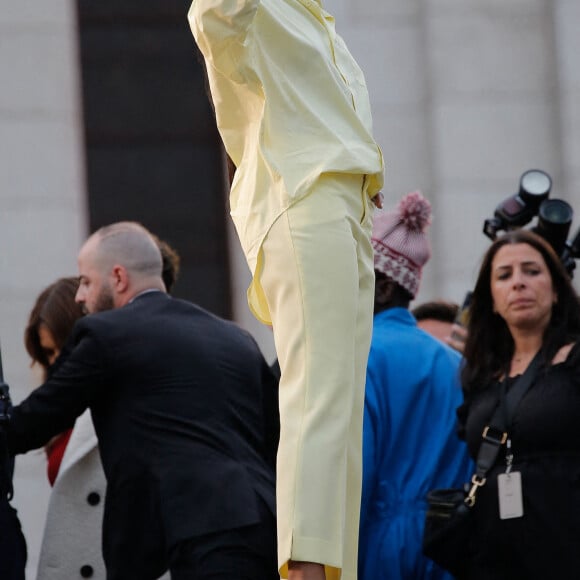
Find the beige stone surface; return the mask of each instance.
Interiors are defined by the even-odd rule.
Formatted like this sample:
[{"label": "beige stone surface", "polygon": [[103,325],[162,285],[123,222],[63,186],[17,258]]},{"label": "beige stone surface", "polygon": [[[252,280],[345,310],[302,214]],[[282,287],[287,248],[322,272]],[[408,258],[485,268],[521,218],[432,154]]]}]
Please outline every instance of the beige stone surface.
[{"label": "beige stone surface", "polygon": [[[484,218],[491,216],[498,202],[516,191],[521,172],[534,166],[547,170],[554,179],[554,197],[565,197],[577,210],[573,233],[580,223],[580,46],[580,2],[572,0],[325,0],[325,6],[337,17],[337,27],[365,72],[371,95],[376,137],[384,151],[387,166],[386,205],[391,208],[402,194],[419,187],[433,203],[434,219],[430,234],[435,254],[425,269],[419,301],[441,296],[459,302],[473,283],[479,261],[489,242],[481,232]],[[87,228],[74,2],[65,0],[40,3],[29,0],[4,0],[0,16],[0,201],[0,333],[5,374],[17,402],[37,383],[21,341],[27,314],[38,292],[56,277],[74,272],[75,256]],[[48,490],[41,452],[18,459],[16,503],[21,513],[30,549],[29,578],[34,576]],[[246,308],[245,293],[249,275],[234,235],[231,242],[236,317],[256,334],[269,359],[274,357],[270,331],[253,322]]]}]

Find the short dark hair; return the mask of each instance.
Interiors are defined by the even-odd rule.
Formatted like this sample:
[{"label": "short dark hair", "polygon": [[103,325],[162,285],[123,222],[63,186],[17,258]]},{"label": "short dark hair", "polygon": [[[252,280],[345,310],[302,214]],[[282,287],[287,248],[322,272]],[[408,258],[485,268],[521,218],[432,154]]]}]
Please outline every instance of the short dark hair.
[{"label": "short dark hair", "polygon": [[493,299],[491,293],[491,271],[493,259],[502,247],[509,244],[527,244],[540,253],[549,271],[558,300],[553,306],[550,321],[544,333],[541,351],[542,362],[546,364],[551,361],[561,347],[580,338],[580,304],[568,274],[552,248],[544,239],[528,230],[518,229],[508,232],[493,243],[484,256],[475,287],[469,312],[468,334],[464,351],[465,364],[462,373],[463,386],[468,390],[484,388],[495,378],[506,372],[513,355],[514,343],[505,321],[493,311]]},{"label": "short dark hair", "polygon": [[428,319],[451,323],[455,321],[459,308],[458,304],[441,300],[435,300],[420,304],[411,311],[416,320],[419,321]]},{"label": "short dark hair", "polygon": [[374,315],[387,309],[397,307],[408,308],[413,297],[410,292],[382,272],[375,270],[375,286]]},{"label": "short dark hair", "polygon": [[77,277],[62,278],[45,288],[38,297],[30,314],[24,337],[25,347],[32,359],[46,370],[50,367],[46,354],[40,344],[39,329],[41,325],[45,325],[50,332],[57,347],[61,350],[69,337],[76,321],[83,316],[81,306],[75,302],[75,297],[79,283]]}]

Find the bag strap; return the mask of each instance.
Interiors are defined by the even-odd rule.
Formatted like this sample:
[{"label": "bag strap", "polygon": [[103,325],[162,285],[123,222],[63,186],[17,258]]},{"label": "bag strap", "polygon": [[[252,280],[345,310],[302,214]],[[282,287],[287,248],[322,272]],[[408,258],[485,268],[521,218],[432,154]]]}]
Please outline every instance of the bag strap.
[{"label": "bag strap", "polygon": [[476,461],[476,471],[471,480],[471,488],[465,499],[465,503],[470,507],[474,505],[478,488],[483,486],[486,482],[486,475],[496,462],[500,449],[507,441],[509,428],[513,414],[519,403],[535,379],[540,357],[540,351],[538,351],[524,373],[515,382],[507,395],[505,381],[501,388],[500,399],[488,425],[484,427],[482,434],[482,442],[479,449]]}]

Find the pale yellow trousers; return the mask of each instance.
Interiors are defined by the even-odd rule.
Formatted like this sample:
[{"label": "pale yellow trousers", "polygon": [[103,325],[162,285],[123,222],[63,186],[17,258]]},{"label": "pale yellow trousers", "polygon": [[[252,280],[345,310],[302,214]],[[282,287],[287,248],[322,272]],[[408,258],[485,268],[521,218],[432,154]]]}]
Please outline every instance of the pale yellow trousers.
[{"label": "pale yellow trousers", "polygon": [[374,290],[373,252],[370,242],[373,205],[364,190],[362,176],[324,175],[311,194],[291,207],[276,221],[263,242],[255,284],[269,311],[282,375],[279,388],[281,430],[277,464],[278,557],[281,576],[286,579],[288,559],[326,564],[326,579],[356,580],[362,464],[362,425],[366,366],[371,337]]}]

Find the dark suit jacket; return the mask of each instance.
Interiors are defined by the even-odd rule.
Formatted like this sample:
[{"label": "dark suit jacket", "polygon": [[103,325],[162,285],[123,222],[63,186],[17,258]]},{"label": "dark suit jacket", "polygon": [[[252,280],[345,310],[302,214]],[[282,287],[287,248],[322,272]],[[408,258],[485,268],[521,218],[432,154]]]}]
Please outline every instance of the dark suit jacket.
[{"label": "dark suit jacket", "polygon": [[88,406],[91,410],[108,485],[103,530],[104,557],[111,577],[153,579],[166,567],[167,553],[182,540],[259,522],[258,502],[262,501],[275,513],[274,471],[265,459],[263,403],[264,383],[271,385],[271,373],[252,337],[233,323],[221,319],[188,302],[174,299],[159,291],[142,294],[123,308],[90,315],[78,321],[69,343],[44,384],[13,410],[8,442],[14,454],[44,445],[51,437],[71,426],[74,420]]}]

